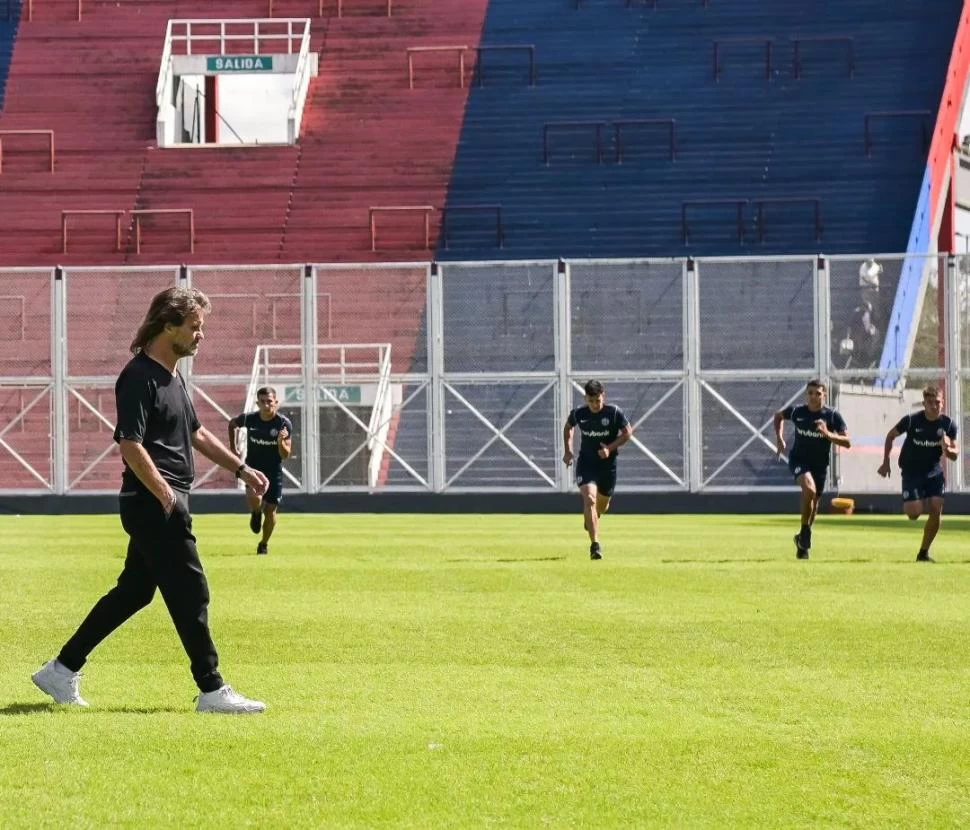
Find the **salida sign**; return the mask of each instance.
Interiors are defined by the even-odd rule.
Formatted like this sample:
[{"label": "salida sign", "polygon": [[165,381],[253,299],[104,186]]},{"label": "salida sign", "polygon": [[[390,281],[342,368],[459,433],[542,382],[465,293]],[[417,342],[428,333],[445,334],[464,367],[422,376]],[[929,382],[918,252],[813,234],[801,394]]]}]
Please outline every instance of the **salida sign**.
[{"label": "salida sign", "polygon": [[269,55],[225,55],[206,58],[206,67],[208,72],[273,72],[273,57]]}]

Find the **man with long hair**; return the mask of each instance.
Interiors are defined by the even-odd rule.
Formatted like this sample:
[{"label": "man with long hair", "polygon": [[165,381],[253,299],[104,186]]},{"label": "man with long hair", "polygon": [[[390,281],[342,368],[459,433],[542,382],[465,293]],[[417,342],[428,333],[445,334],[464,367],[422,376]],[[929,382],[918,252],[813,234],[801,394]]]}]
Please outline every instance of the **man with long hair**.
[{"label": "man with long hair", "polygon": [[199,691],[198,712],[253,713],[265,710],[263,703],[245,698],[225,683],[218,669],[218,655],[210,633],[208,621],[209,590],[192,531],[188,494],[194,478],[193,448],[218,465],[233,472],[257,493],[266,491],[266,476],[248,467],[199,422],[184,381],[176,369],[179,359],[195,355],[204,338],[203,325],[211,304],[200,290],[173,287],[156,294],[130,348],[134,356],[121,372],[115,387],[117,420],[114,438],[119,444],[124,466],[119,502],[121,523],[129,537],[127,556],[116,586],[101,598],[57,655],[31,676],[35,684],[58,703],[86,706],[79,689],[79,672],[91,652],[117,628],[152,601],[156,588],[160,591],[190,662],[192,674]]}]

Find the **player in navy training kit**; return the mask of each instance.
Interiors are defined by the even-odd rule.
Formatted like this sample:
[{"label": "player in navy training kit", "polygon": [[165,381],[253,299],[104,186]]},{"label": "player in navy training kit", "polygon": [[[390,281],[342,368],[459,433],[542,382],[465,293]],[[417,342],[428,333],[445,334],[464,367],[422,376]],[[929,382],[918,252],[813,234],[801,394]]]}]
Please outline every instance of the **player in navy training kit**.
[{"label": "player in navy training kit", "polygon": [[885,440],[883,461],[878,470],[879,475],[887,477],[891,474],[890,455],[894,440],[901,435],[906,435],[899,458],[902,481],[903,510],[912,521],[918,519],[924,507],[928,513],[917,562],[933,562],[929,550],[940,526],[945,494],[945,480],[942,462],[942,455],[953,461],[957,459],[957,427],[951,418],[942,413],[943,397],[941,390],[934,386],[927,386],[923,391],[923,411],[904,416],[888,433]]},{"label": "player in navy training kit", "polygon": [[573,430],[578,427],[581,434],[581,445],[576,467],[576,479],[583,502],[584,525],[590,539],[590,559],[597,560],[602,558],[599,536],[599,519],[608,509],[616,483],[617,467],[617,450],[631,438],[633,430],[626,417],[618,407],[605,404],[605,389],[599,381],[591,380],[584,387],[586,405],[570,411],[563,429],[564,451],[563,460],[567,467],[573,462],[572,441]]},{"label": "player in navy training kit", "polygon": [[282,462],[291,455],[292,423],[278,412],[278,402],[275,390],[269,386],[257,390],[258,411],[242,414],[230,421],[228,426],[230,447],[236,447],[237,429],[245,427],[247,431],[246,463],[250,467],[263,473],[268,480],[269,485],[262,497],[250,488],[246,489],[247,502],[251,511],[250,526],[253,533],[259,533],[262,529],[262,538],[257,547],[257,554],[267,554],[269,540],[276,526],[278,508],[282,498],[283,473]]},{"label": "player in navy training kit", "polygon": [[827,386],[819,380],[813,379],[806,385],[806,403],[798,406],[790,406],[775,413],[773,420],[778,457],[784,454],[786,446],[782,433],[783,421],[792,420],[795,436],[788,461],[790,470],[801,489],[801,528],[794,538],[797,559],[809,559],[811,545],[811,531],[825,484],[831,453],[831,444],[847,449],[851,446],[844,419],[838,411],[824,405]]}]

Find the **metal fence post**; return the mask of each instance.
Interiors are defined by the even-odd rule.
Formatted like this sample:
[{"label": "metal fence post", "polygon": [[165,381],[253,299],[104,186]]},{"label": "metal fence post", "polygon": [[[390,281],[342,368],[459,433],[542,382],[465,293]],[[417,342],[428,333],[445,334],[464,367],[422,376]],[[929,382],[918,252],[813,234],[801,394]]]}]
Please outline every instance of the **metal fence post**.
[{"label": "metal fence post", "polygon": [[318,284],[316,268],[308,263],[304,268],[301,296],[301,347],[302,353],[303,417],[302,455],[304,492],[315,493],[320,490],[320,447],[319,422],[316,395],[317,371],[317,340],[318,336],[317,305]]},{"label": "metal fence post", "polygon": [[52,442],[53,461],[52,468],[53,492],[59,496],[67,491],[67,470],[69,449],[67,411],[67,344],[66,340],[67,324],[66,282],[63,268],[56,266],[52,275],[52,303],[51,348],[53,381]]},{"label": "metal fence post", "polygon": [[[569,264],[560,259],[556,266],[557,278],[554,282],[555,324],[554,332],[556,355],[555,363],[558,376],[558,388],[556,397],[557,407],[553,436],[554,446],[558,446],[561,440],[560,429],[572,407],[571,373],[572,369],[571,340],[571,270]],[[557,465],[557,484],[560,492],[568,492],[570,488],[570,470],[561,465]]]},{"label": "metal fence post", "polygon": [[445,413],[443,379],[443,284],[440,264],[432,262],[428,265],[427,280],[428,351],[431,386],[428,411],[428,438],[430,481],[432,491],[436,493],[442,492],[445,480]]},{"label": "metal fence post", "polygon": [[687,470],[688,488],[690,492],[699,492],[703,480],[702,403],[702,393],[699,376],[700,366],[700,334],[699,323],[700,317],[697,263],[692,257],[683,262],[683,286],[684,338],[683,349],[687,391],[684,413],[684,434],[687,438]]}]

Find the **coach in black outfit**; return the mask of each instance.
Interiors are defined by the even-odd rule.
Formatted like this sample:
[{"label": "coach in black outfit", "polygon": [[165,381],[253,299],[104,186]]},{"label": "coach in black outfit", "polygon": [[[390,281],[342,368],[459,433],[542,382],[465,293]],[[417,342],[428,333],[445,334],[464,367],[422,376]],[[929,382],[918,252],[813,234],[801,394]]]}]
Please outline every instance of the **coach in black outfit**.
[{"label": "coach in black outfit", "polygon": [[203,325],[211,304],[201,291],[183,288],[169,288],[155,296],[130,348],[134,355],[121,373],[116,384],[117,425],[114,435],[125,463],[119,500],[121,522],[130,539],[125,563],[116,586],[101,598],[57,656],[33,675],[34,683],[58,702],[86,706],[79,690],[79,671],[96,645],[152,600],[157,587],[161,593],[189,659],[194,680],[200,690],[198,712],[244,713],[264,711],[264,703],[247,699],[225,684],[218,668],[218,655],[208,625],[209,589],[196,546],[189,509],[189,492],[194,476],[193,448],[261,493],[267,488],[266,476],[241,464],[240,459],[199,423],[183,379],[176,369],[178,359],[195,355],[203,339]]}]

